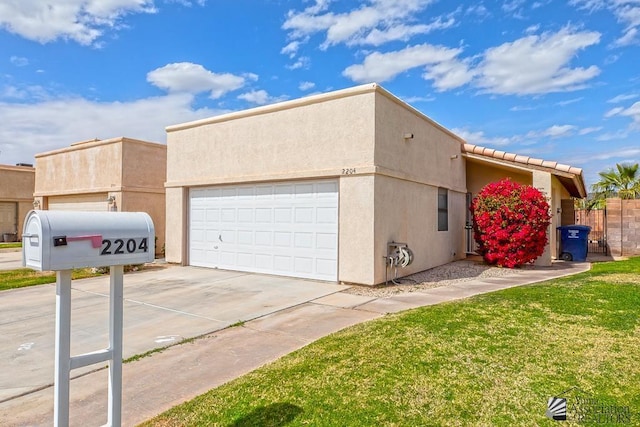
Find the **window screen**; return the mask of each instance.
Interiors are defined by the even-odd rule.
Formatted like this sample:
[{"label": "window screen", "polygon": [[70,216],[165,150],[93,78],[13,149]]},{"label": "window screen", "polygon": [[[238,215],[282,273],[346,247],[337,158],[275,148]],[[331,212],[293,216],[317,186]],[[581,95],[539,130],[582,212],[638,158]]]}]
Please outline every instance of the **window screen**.
[{"label": "window screen", "polygon": [[438,188],[438,231],[448,231],[448,190],[445,188]]}]

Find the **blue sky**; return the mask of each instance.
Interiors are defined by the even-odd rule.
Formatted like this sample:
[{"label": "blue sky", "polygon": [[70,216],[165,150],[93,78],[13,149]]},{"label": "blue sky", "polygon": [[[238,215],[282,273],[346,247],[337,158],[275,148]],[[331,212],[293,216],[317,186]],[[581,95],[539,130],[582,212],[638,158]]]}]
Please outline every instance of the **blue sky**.
[{"label": "blue sky", "polygon": [[597,181],[597,173],[621,162],[640,162],[640,0],[498,1],[373,0],[353,1],[305,0],[2,0],[0,4],[0,164],[32,163],[34,155],[86,139],[124,136],[165,143],[165,126],[374,81],[473,144],[583,167],[587,184]]}]

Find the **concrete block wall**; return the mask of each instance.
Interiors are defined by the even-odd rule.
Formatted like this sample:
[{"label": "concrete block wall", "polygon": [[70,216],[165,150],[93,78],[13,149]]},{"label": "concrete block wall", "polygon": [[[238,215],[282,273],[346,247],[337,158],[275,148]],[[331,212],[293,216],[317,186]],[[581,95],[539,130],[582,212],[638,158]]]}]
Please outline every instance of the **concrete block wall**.
[{"label": "concrete block wall", "polygon": [[612,198],[606,200],[607,212],[607,241],[610,251],[613,256],[627,256],[640,255],[640,200],[624,200],[617,198]]}]

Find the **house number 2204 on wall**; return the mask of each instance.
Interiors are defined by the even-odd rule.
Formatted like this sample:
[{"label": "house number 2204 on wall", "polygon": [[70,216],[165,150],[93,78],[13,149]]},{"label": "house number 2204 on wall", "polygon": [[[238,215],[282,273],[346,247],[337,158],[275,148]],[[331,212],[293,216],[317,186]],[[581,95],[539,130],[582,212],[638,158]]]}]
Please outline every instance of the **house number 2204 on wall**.
[{"label": "house number 2204 on wall", "polygon": [[357,173],[355,168],[343,168],[342,170],[342,174],[345,175],[349,175]]},{"label": "house number 2204 on wall", "polygon": [[143,253],[148,252],[148,242],[147,238],[118,238],[116,239],[103,239],[100,255],[115,255],[137,253]]}]

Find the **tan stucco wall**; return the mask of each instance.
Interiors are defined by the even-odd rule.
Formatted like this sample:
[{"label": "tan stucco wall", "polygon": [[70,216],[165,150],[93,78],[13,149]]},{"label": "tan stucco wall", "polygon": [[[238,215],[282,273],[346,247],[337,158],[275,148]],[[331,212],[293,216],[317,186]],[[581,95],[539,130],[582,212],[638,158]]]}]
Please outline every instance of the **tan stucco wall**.
[{"label": "tan stucco wall", "polygon": [[[379,93],[376,98],[375,131],[375,163],[378,172],[403,179],[453,189],[464,192],[466,187],[464,162],[461,156],[461,140],[439,125],[407,105],[392,97]],[[411,134],[414,138],[404,139],[404,134]]]},{"label": "tan stucco wall", "polygon": [[122,145],[119,140],[110,140],[85,143],[36,155],[36,172],[35,194],[39,196],[101,192],[112,190],[118,191],[122,185]]},{"label": "tan stucco wall", "polygon": [[21,238],[22,230],[25,216],[33,207],[33,196],[35,185],[35,169],[31,167],[0,165],[0,201],[7,202],[17,202],[17,226],[18,238]]},{"label": "tan stucco wall", "polygon": [[166,214],[165,245],[165,257],[168,262],[173,263],[186,263],[186,245],[188,244],[186,232],[187,224],[187,217],[186,213],[188,206],[188,197],[187,190],[181,187],[175,188],[166,188]]},{"label": "tan stucco wall", "polygon": [[[338,281],[371,285],[383,282],[387,242],[401,238],[410,239],[419,258],[403,275],[438,265],[463,256],[465,186],[464,161],[461,156],[461,140],[376,85],[364,86],[169,127],[167,157],[167,224],[166,257],[169,262],[186,263],[187,229],[188,187],[262,181],[331,178],[339,177],[339,250]],[[448,232],[437,232],[437,186],[449,188],[450,220]],[[401,210],[407,223],[397,216],[396,208]],[[413,133],[413,139],[403,139],[404,133]]]},{"label": "tan stucco wall", "polygon": [[86,195],[102,195],[115,197],[115,203],[109,207],[119,211],[139,211],[146,212],[152,217],[158,239],[156,253],[160,253],[164,244],[165,236],[165,190],[164,185],[166,178],[166,145],[120,137],[102,141],[98,140],[73,144],[69,147],[36,155],[36,171],[35,188],[36,200],[40,201],[42,209],[48,209],[48,199],[55,196]]},{"label": "tan stucco wall", "polygon": [[[411,266],[398,269],[398,276],[401,277],[453,261],[464,257],[465,192],[448,191],[449,218],[447,231],[437,231],[437,207],[438,187],[380,175],[375,176],[375,250],[373,255],[375,276],[374,282],[370,284],[384,283],[386,266],[383,258],[387,253],[387,244],[392,241],[406,243],[414,254],[414,260]],[[388,269],[389,279],[394,276],[394,269]]]},{"label": "tan stucco wall", "polygon": [[303,178],[307,177],[340,176],[343,168],[373,167],[373,156],[375,93],[370,92],[332,99],[312,97],[289,104],[280,109],[260,108],[226,115],[186,125],[168,128],[167,143],[167,187],[185,186]]},{"label": "tan stucco wall", "polygon": [[120,198],[119,211],[128,212],[145,212],[151,216],[154,224],[156,238],[156,255],[162,255],[162,251],[165,244],[165,236],[166,232],[165,225],[165,216],[166,212],[165,193],[155,193],[145,192],[127,191],[120,194]]},{"label": "tan stucco wall", "polygon": [[375,180],[374,175],[363,175],[361,176],[350,176],[341,178],[339,188],[339,232],[338,277],[340,281],[351,283],[372,284],[376,283],[375,267],[376,263],[375,255],[377,251],[375,244]]},{"label": "tan stucco wall", "polygon": [[497,165],[488,163],[480,163],[471,159],[467,160],[466,175],[466,179],[467,191],[471,193],[475,197],[486,184],[498,181],[506,177],[510,178],[515,182],[525,185],[531,185],[532,181],[532,172],[515,170],[501,167]]}]

